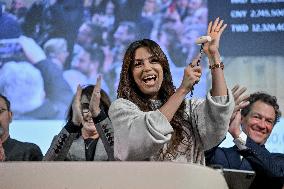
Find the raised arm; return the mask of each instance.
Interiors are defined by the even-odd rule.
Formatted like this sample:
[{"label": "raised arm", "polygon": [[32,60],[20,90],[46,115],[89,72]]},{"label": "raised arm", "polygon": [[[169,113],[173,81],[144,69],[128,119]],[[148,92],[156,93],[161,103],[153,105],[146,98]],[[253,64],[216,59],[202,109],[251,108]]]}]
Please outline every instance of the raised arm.
[{"label": "raised arm", "polygon": [[187,66],[184,70],[184,74],[182,82],[180,86],[176,91],[163,106],[159,109],[162,114],[166,117],[169,122],[171,121],[174,115],[185,98],[188,93],[192,90],[193,85],[199,81],[200,80],[202,69],[201,71],[201,66],[197,64],[197,63],[200,58],[200,53],[192,62],[192,63]]},{"label": "raised arm", "polygon": [[44,88],[48,104],[57,115],[58,116],[53,118],[63,119],[65,114],[73,95],[70,87],[63,77],[62,71],[52,62],[48,59],[47,59],[45,54],[42,48],[31,38],[26,37],[22,35],[19,39],[19,43],[20,43],[26,56],[30,63],[31,63],[40,71],[44,81]]},{"label": "raised arm", "polygon": [[60,132],[59,134],[54,137],[50,146],[46,154],[43,159],[45,161],[62,161],[66,159],[69,150],[73,142],[78,136],[80,132],[81,128],[81,124],[83,120],[83,117],[81,111],[81,104],[80,102],[82,90],[80,86],[78,85],[75,97],[72,103],[72,110],[73,112],[72,119],[69,121],[67,123],[64,127]]},{"label": "raised arm", "polygon": [[213,22],[215,23],[210,22],[208,26],[207,35],[211,37],[211,41],[205,43],[203,48],[208,57],[212,76],[212,86],[211,95],[214,96],[224,96],[228,94],[227,91],[227,87],[224,76],[223,68],[223,64],[221,61],[221,59],[219,51],[219,44],[221,36],[227,25],[228,24],[223,24],[223,20],[220,20],[219,17]]}]

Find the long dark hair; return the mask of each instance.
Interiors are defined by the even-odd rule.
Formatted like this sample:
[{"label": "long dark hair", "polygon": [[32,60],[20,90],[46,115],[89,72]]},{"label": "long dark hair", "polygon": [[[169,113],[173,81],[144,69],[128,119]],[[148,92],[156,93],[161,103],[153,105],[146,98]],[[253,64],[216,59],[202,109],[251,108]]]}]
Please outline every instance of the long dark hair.
[{"label": "long dark hair", "polygon": [[[123,61],[122,70],[120,76],[120,80],[117,92],[119,98],[123,98],[131,101],[137,105],[142,111],[152,111],[151,103],[147,97],[139,90],[134,80],[131,67],[134,62],[136,48],[137,49],[141,47],[146,47],[159,61],[163,69],[163,73],[164,77],[158,96],[159,100],[161,100],[162,104],[168,101],[169,97],[173,95],[175,91],[175,87],[173,84],[172,78],[167,58],[157,43],[149,39],[144,39],[133,42],[126,51]],[[174,131],[171,147],[175,147],[183,140],[182,131],[183,131],[182,126],[186,120],[184,118],[185,101],[183,101],[174,116],[170,123],[173,127]]]}]

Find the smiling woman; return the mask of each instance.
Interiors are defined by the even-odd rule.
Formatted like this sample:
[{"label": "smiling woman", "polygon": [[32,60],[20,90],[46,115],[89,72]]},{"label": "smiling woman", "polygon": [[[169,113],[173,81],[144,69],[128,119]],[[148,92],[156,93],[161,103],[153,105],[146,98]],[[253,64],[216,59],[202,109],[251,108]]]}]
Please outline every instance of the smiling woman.
[{"label": "smiling woman", "polygon": [[[223,70],[219,67],[212,69],[212,90],[208,94],[206,100],[196,99],[185,99],[186,95],[190,92],[194,84],[198,82],[202,72],[201,67],[198,63],[200,60],[200,55],[195,59],[184,70],[184,74],[182,82],[179,88],[175,90],[167,58],[157,43],[148,39],[132,42],[126,51],[123,62],[118,92],[118,99],[111,104],[109,111],[110,118],[114,127],[114,154],[116,159],[123,160],[141,160],[164,161],[173,161],[197,163],[204,165],[205,161],[203,151],[216,145],[222,141],[228,128],[229,119],[233,109],[233,101],[232,94],[228,91],[224,78]],[[220,64],[220,55],[218,50],[220,37],[225,27],[222,20],[216,19],[214,23],[209,24],[208,34],[213,40],[204,44],[204,51],[209,57],[210,64]]]},{"label": "smiling woman", "polygon": [[132,69],[134,80],[141,92],[148,96],[152,99],[157,99],[159,90],[161,87],[163,79],[163,69],[157,58],[153,56],[152,55],[147,48],[143,47],[136,49],[134,64],[132,65]]}]

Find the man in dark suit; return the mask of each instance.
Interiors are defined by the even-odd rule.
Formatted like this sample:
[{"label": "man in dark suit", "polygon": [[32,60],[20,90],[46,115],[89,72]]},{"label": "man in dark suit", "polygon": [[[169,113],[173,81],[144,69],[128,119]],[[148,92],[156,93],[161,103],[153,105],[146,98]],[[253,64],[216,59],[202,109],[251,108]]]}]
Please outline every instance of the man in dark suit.
[{"label": "man in dark suit", "polygon": [[9,133],[9,126],[12,120],[13,115],[11,111],[10,110],[10,103],[8,99],[4,96],[0,94],[0,161],[41,161],[43,157],[42,153],[40,149],[36,144],[24,142],[21,142],[14,139],[10,138]]},{"label": "man in dark suit", "polygon": [[[248,99],[249,104],[241,110],[237,110],[232,116],[229,128],[229,132],[234,139],[235,146],[228,148],[224,148],[216,147],[206,152],[206,165],[220,165],[224,168],[244,170],[255,170],[256,176],[250,188],[266,188],[275,189],[284,187],[284,154],[276,153],[271,153],[266,149],[264,145],[271,133],[275,124],[278,122],[281,115],[276,97],[270,95],[265,93],[258,92],[250,95]],[[240,104],[238,101],[236,104]]]}]

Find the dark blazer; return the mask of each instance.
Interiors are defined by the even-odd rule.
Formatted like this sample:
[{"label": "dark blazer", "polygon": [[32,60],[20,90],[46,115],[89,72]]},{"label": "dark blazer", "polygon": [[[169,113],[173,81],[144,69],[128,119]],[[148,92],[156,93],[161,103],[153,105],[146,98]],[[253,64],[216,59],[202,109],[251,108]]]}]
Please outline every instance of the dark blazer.
[{"label": "dark blazer", "polygon": [[[247,150],[240,150],[235,146],[228,148],[224,148],[216,147],[209,150],[205,152],[206,159],[206,163],[208,166],[213,165],[220,165],[224,168],[232,169],[247,170],[252,170],[256,172],[256,176],[250,188],[260,188],[281,189],[284,183],[284,154],[276,153],[271,153],[266,149],[264,145],[258,145],[252,140],[248,137],[246,142]],[[243,156],[243,158],[240,157]]]},{"label": "dark blazer", "polygon": [[[67,161],[88,161],[86,160],[85,151],[85,145],[84,140],[82,136],[80,136],[80,137],[73,141],[73,142],[71,146],[65,159]],[[99,137],[99,139],[96,145],[96,149],[93,158],[94,156],[93,161],[108,161],[108,156],[101,139]]]},{"label": "dark blazer", "polygon": [[[46,154],[43,159],[45,161],[86,161],[85,150],[85,144],[80,132],[81,127],[74,125],[70,120],[56,137],[55,136]],[[109,147],[113,155],[113,130],[112,125],[108,117],[104,117],[96,123],[94,120],[98,131],[99,127],[104,128],[103,135],[107,136],[106,140],[107,140]],[[94,161],[104,161],[111,160],[108,153],[106,151],[106,147],[102,140],[101,134],[97,143],[95,152],[94,157]]]},{"label": "dark blazer", "polygon": [[5,153],[5,161],[41,161],[43,157],[41,150],[36,144],[24,142],[21,142],[17,140],[13,139],[9,137],[3,144],[3,146]]}]

